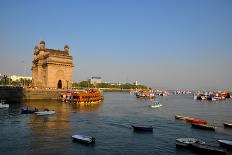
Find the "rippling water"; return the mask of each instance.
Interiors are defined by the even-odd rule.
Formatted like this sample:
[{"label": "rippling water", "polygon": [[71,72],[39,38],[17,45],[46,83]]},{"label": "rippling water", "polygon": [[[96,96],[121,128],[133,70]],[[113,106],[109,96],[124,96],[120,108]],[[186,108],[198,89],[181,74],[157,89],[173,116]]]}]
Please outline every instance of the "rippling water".
[{"label": "rippling water", "polygon": [[[196,153],[183,149],[177,149],[175,145],[175,139],[181,137],[195,137],[203,140],[212,145],[218,145],[216,139],[225,139],[232,140],[232,129],[227,129],[223,127],[223,122],[232,122],[232,99],[218,102],[202,101],[195,101],[191,95],[187,95],[162,97],[157,98],[163,106],[157,109],[152,109],[147,106],[153,102],[148,100],[138,99],[128,93],[104,93],[105,100],[100,104],[92,106],[81,106],[67,104],[54,101],[36,101],[19,104],[10,103],[10,109],[0,109],[0,147],[1,155],[10,154],[78,154],[140,154],[194,154]],[[206,131],[191,128],[191,125],[174,119],[176,114],[193,116],[202,119],[206,120],[211,124],[217,126],[216,132]],[[47,108],[56,111],[56,114],[51,116],[41,116],[20,114],[21,107],[27,107],[32,108],[36,107],[41,110]],[[70,137],[74,134],[82,134],[96,137],[96,144],[89,146],[73,142]],[[143,125],[151,125],[155,127],[153,133],[134,133],[130,125],[132,124]]]}]

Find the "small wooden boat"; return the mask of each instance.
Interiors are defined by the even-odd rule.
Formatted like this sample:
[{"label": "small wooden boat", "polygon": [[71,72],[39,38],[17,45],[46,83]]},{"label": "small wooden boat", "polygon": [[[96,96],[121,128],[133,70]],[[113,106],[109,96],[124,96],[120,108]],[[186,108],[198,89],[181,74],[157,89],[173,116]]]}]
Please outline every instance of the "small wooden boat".
[{"label": "small wooden boat", "polygon": [[44,111],[39,111],[34,113],[41,116],[42,115],[48,115],[55,114],[55,111],[47,109],[44,109]]},{"label": "small wooden boat", "polygon": [[136,126],[132,125],[133,128],[135,132],[153,132],[153,127],[151,126]]},{"label": "small wooden boat", "polygon": [[201,144],[205,144],[205,142],[195,138],[180,138],[176,139],[176,146],[186,147],[191,146],[189,145],[197,142]]},{"label": "small wooden boat", "polygon": [[36,109],[31,109],[25,108],[27,109],[24,108],[22,109],[21,110],[21,114],[32,114],[39,111],[37,110],[39,109],[34,108]]},{"label": "small wooden boat", "polygon": [[207,121],[198,119],[194,119],[190,121],[192,122],[190,123],[199,124],[207,124]]},{"label": "small wooden boat", "polygon": [[9,108],[9,104],[5,104],[5,101],[3,100],[1,100],[0,104],[0,108]]},{"label": "small wooden boat", "polygon": [[79,135],[73,135],[72,137],[73,141],[76,141],[89,144],[92,143],[96,142],[95,141],[95,138],[90,136],[81,135],[77,134]]},{"label": "small wooden boat", "polygon": [[202,124],[198,124],[192,123],[192,127],[194,128],[208,130],[215,131],[216,127]]},{"label": "small wooden boat", "polygon": [[212,154],[218,155],[222,155],[226,154],[226,149],[216,146],[209,145],[205,144],[196,143],[192,143],[191,145],[190,143],[190,148],[195,151],[200,152],[206,154],[207,154],[214,155]]},{"label": "small wooden boat", "polygon": [[223,123],[224,125],[224,127],[232,128],[232,123]]},{"label": "small wooden boat", "polygon": [[220,145],[230,149],[232,149],[232,141],[228,140],[218,140],[218,141]]}]

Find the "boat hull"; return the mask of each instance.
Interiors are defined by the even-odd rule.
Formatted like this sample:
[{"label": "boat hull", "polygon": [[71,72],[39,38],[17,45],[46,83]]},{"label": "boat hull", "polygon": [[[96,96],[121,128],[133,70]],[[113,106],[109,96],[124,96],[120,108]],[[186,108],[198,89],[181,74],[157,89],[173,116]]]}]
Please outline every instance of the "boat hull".
[{"label": "boat hull", "polygon": [[225,155],[226,153],[226,149],[215,146],[214,146],[203,144],[194,143],[190,145],[190,148],[195,151],[206,154],[215,155]]},{"label": "boat hull", "polygon": [[229,149],[232,149],[232,141],[226,140],[218,140],[218,141],[220,145]]},{"label": "boat hull", "polygon": [[149,126],[151,127],[140,126],[136,126],[132,125],[132,126],[134,130],[134,132],[153,132],[153,127]]},{"label": "boat hull", "polygon": [[232,128],[232,123],[224,123],[224,125],[223,123],[224,127],[228,128]]},{"label": "boat hull", "polygon": [[37,114],[39,116],[46,115],[50,115],[55,114],[55,111],[42,111],[40,112],[35,112],[35,114]]},{"label": "boat hull", "polygon": [[200,129],[212,131],[215,131],[215,127],[201,124],[196,124],[192,123],[192,128]]},{"label": "boat hull", "polygon": [[73,141],[76,141],[82,143],[88,144],[95,143],[95,138],[93,137],[82,135],[73,135],[72,137]]}]

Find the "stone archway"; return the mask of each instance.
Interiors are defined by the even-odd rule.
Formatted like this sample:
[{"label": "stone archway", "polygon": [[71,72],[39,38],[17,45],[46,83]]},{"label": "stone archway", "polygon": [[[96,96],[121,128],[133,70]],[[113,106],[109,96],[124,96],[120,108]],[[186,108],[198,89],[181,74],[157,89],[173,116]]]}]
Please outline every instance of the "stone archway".
[{"label": "stone archway", "polygon": [[59,89],[63,88],[62,87],[62,81],[60,80],[58,80],[57,87]]}]

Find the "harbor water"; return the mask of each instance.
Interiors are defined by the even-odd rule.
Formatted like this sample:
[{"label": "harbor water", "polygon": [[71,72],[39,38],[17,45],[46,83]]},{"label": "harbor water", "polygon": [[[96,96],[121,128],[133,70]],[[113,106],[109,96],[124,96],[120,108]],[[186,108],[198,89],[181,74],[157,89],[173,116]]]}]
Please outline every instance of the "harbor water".
[{"label": "harbor water", "polygon": [[[224,122],[232,122],[232,99],[228,99],[223,101],[201,101],[193,100],[193,95],[172,95],[165,97],[159,97],[155,98],[164,106],[154,109],[148,106],[154,102],[153,100],[138,99],[129,93],[122,92],[118,93],[109,93],[104,93],[104,100],[102,103],[90,106],[81,106],[74,104],[63,103],[56,101],[30,101],[22,103],[10,103],[9,109],[0,109],[0,149],[1,155],[29,154],[34,155],[46,154],[50,155],[59,154],[71,155],[75,154],[82,155],[93,154],[100,155],[104,154],[108,155],[113,154],[137,154],[141,155],[154,154],[158,155],[177,154],[197,154],[189,150],[176,148],[175,142],[176,138],[187,137],[199,138],[209,144],[219,146],[217,139],[223,139],[232,140],[232,129],[224,128],[223,125]],[[191,124],[179,120],[175,120],[174,115],[183,115],[192,116],[200,119],[207,120],[209,124],[217,127],[215,132],[202,130],[191,128]],[[38,116],[34,114],[21,114],[21,108],[28,107],[29,109],[36,108],[40,110],[47,108],[51,110],[55,110],[56,114],[49,116]],[[71,141],[71,136],[75,134],[81,134],[95,137],[96,141],[94,145],[86,145]],[[132,125],[154,126],[153,133],[139,133],[133,132]],[[232,155],[232,152],[227,153]]]}]

